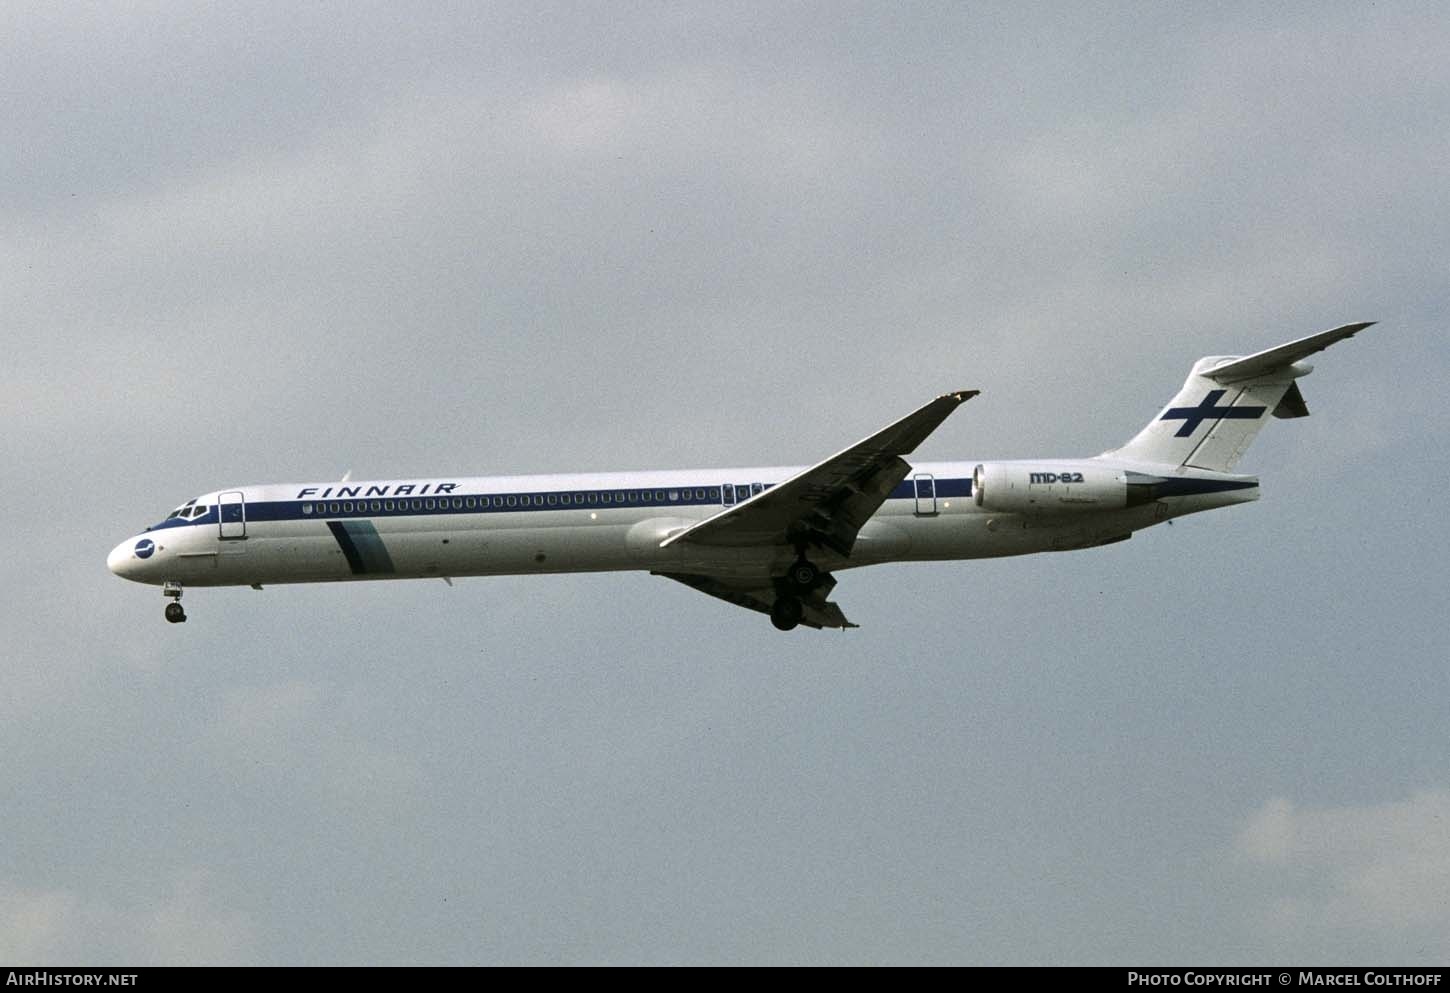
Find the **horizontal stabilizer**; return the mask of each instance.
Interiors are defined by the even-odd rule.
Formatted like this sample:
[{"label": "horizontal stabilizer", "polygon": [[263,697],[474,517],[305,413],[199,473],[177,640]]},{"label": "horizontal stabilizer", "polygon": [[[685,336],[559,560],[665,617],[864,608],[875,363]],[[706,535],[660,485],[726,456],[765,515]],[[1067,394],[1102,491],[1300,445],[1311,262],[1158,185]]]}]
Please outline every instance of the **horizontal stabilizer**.
[{"label": "horizontal stabilizer", "polygon": [[1320,351],[1373,325],[1376,322],[1361,322],[1326,331],[1225,363],[1202,373],[1206,377],[1220,383],[1231,383],[1250,379],[1273,372]]}]

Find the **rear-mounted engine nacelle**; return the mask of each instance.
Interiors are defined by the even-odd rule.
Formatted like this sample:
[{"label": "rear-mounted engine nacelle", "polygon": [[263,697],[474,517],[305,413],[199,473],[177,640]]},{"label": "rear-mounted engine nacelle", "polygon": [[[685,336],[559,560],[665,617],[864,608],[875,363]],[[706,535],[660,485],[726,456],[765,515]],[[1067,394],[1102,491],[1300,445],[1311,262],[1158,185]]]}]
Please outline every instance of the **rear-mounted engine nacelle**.
[{"label": "rear-mounted engine nacelle", "polygon": [[1130,505],[1130,490],[1125,473],[1091,464],[1053,465],[988,464],[976,466],[973,476],[973,494],[976,505],[988,511],[1034,515],[1052,515],[1125,508]]}]

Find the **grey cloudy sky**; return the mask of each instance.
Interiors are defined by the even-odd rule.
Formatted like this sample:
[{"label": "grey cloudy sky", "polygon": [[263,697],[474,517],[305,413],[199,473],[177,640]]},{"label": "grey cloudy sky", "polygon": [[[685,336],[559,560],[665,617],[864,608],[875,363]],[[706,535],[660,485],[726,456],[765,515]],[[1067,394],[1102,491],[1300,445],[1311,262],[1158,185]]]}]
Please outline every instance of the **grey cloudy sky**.
[{"label": "grey cloudy sky", "polygon": [[[1450,25],[1440,4],[347,4],[7,4],[0,8],[0,311],[3,315],[4,676],[0,689],[0,961],[84,963],[999,963],[1430,962],[1450,960],[1450,752],[1447,748],[1444,303],[1450,280]],[[1124,441],[1165,401],[1199,355],[1246,352],[1359,318],[1383,324],[1323,355],[1303,388],[1316,417],[1269,425],[1242,467],[1264,476],[1265,498],[1090,552],[992,562],[883,567],[845,575],[836,596],[861,630],[781,636],[761,618],[642,574],[190,592],[188,625],[165,625],[160,596],[105,572],[111,545],[197,492],[288,479],[809,463],[949,388],[983,389],[922,448],[928,459],[1092,454]]]}]

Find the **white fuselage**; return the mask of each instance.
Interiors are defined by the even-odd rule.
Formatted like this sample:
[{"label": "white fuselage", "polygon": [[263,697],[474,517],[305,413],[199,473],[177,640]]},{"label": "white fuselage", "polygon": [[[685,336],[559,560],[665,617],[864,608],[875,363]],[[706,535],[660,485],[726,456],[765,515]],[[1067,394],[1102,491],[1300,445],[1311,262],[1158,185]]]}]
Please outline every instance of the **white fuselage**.
[{"label": "white fuselage", "polygon": [[941,393],[879,430],[811,466],[630,473],[429,479],[236,487],[200,496],[111,551],[107,567],[128,580],[162,586],[168,622],[187,620],[179,602],[184,587],[625,570],[653,572],[738,607],[768,614],[777,629],[855,627],[831,596],[839,570],[893,561],[974,559],[1096,547],[1174,517],[1258,499],[1258,479],[1232,471],[1269,417],[1293,419],[1309,413],[1297,381],[1313,369],[1301,360],[1371,326],[1361,321],[1247,355],[1202,357],[1168,405],[1123,446],[1088,459],[934,463],[906,461],[943,421],[980,390]]},{"label": "white fuselage", "polygon": [[[409,480],[247,486],[207,493],[153,527],[115,547],[107,561],[113,572],[137,582],[194,586],[252,585],[353,580],[632,570],[748,578],[778,576],[797,554],[789,545],[733,547],[662,541],[798,473],[797,467]],[[860,531],[849,556],[822,549],[811,556],[824,572],[891,561],[968,559],[1090,547],[1125,538],[1134,531],[1176,516],[1257,498],[1257,482],[1239,476],[1232,489],[1177,493],[1136,506],[1009,514],[979,506],[973,497],[973,462],[917,463]],[[1109,465],[1099,460],[994,463],[1036,470],[1091,466],[1094,471],[1135,471],[1154,467]],[[1186,483],[1227,477],[1173,469]]]}]

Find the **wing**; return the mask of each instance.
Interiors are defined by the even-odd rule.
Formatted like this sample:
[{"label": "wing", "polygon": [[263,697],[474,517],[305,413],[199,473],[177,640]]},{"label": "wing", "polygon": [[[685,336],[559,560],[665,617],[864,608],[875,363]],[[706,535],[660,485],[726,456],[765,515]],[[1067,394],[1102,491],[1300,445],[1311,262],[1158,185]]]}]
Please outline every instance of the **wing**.
[{"label": "wing", "polygon": [[973,390],[945,394],[869,437],[782,482],[661,542],[663,548],[680,541],[717,546],[788,545],[824,547],[849,556],[859,531],[911,469],[901,457],[910,453],[961,404],[979,393]]},{"label": "wing", "polygon": [[[764,613],[769,614],[779,594],[776,588],[769,583],[751,582],[736,582],[703,575],[675,573],[656,573],[733,604]],[[838,605],[825,599],[836,583],[834,576],[825,576],[817,587],[802,599],[803,612],[799,623],[816,629],[829,628],[845,629],[859,627],[846,619]]]}]

